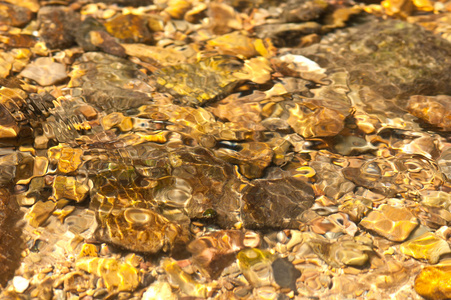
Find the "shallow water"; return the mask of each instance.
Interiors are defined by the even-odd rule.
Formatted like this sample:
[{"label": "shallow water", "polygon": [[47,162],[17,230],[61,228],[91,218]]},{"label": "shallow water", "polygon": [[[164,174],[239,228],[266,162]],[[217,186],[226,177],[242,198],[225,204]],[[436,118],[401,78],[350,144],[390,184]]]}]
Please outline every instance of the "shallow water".
[{"label": "shallow water", "polygon": [[451,299],[450,272],[451,131],[451,42],[449,34],[451,2],[389,2],[380,3],[321,1],[205,1],[187,0],[129,1],[10,1],[0,2],[4,14],[0,18],[0,268],[1,299],[346,299]]}]

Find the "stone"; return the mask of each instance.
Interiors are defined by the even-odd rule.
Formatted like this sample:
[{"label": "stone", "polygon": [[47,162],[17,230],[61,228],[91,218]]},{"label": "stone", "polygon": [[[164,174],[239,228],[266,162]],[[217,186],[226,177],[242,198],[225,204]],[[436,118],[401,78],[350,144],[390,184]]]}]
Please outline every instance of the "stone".
[{"label": "stone", "polygon": [[30,48],[34,47],[37,43],[37,39],[35,36],[28,34],[9,34],[5,33],[1,35],[0,36],[0,42],[3,43],[7,44],[9,47],[14,48]]},{"label": "stone", "polygon": [[222,230],[211,233],[208,233],[194,240],[188,244],[187,249],[193,256],[191,258],[201,266],[206,269],[212,278],[217,278],[224,268],[224,267],[229,265],[235,258],[234,254],[245,247],[245,236],[241,231],[231,230]]},{"label": "stone", "polygon": [[274,280],[273,274],[272,263],[276,258],[268,251],[255,248],[248,248],[240,251],[237,255],[238,265],[241,271],[245,277],[253,287],[258,287],[270,285]]},{"label": "stone", "polygon": [[427,299],[436,300],[443,299],[447,299],[451,297],[451,283],[450,276],[451,265],[449,260],[446,260],[437,265],[433,266],[427,266],[416,276],[414,284],[414,288],[417,293]]},{"label": "stone", "polygon": [[72,32],[78,24],[78,17],[74,11],[68,8],[53,6],[45,6],[39,10],[37,18],[40,36],[44,39],[47,47],[51,49],[65,49],[70,47],[76,42]]},{"label": "stone", "polygon": [[[349,81],[351,85],[360,84],[367,86],[387,99],[396,97],[405,99],[413,95],[426,95],[449,94],[451,88],[445,83],[449,81],[447,71],[451,62],[448,58],[450,51],[449,42],[425,30],[417,25],[399,21],[388,20],[386,21],[373,21],[368,24],[363,24],[351,30],[348,34],[332,35],[326,40],[303,49],[298,53],[316,61],[323,61],[322,67],[341,67],[346,68],[350,75]],[[402,41],[415,45],[415,48],[404,48],[399,42],[402,35]],[[337,45],[337,48],[332,47],[329,45]],[[422,76],[418,74],[421,68]],[[404,99],[400,103],[405,103]]]},{"label": "stone", "polygon": [[156,281],[151,284],[143,294],[142,297],[143,300],[177,300],[178,298],[172,291],[172,289],[169,283],[165,282]]},{"label": "stone", "polygon": [[422,96],[416,95],[410,97],[407,104],[407,108],[409,112],[423,121],[432,126],[440,127],[440,130],[447,131],[451,131],[451,97],[446,95],[430,96]]},{"label": "stone", "polygon": [[22,76],[29,79],[36,81],[39,85],[46,86],[53,85],[61,82],[68,78],[65,65],[55,62],[50,58],[45,57],[41,57],[36,59],[33,63],[27,66],[20,74]]},{"label": "stone", "polygon": [[242,190],[243,195],[242,216],[244,225],[248,228],[296,228],[300,223],[296,220],[302,213],[313,205],[313,190],[310,185],[301,180],[294,178],[284,178],[271,180],[263,179],[255,180]]},{"label": "stone", "polygon": [[86,180],[77,178],[72,176],[61,176],[59,175],[54,178],[52,186],[53,189],[52,198],[55,202],[62,199],[73,200],[79,202],[83,201],[87,194],[89,190]]},{"label": "stone", "polygon": [[436,191],[426,190],[420,194],[421,196],[421,203],[424,205],[435,207],[440,207],[446,209],[448,209],[451,205],[451,195],[448,193],[441,191]]},{"label": "stone", "polygon": [[272,262],[272,269],[275,282],[282,288],[289,288],[293,291],[297,291],[296,285],[296,281],[301,275],[300,271],[294,267],[294,265],[285,258],[278,258]]},{"label": "stone", "polygon": [[181,233],[180,227],[159,214],[149,209],[135,208],[128,208],[121,210],[114,214],[111,213],[104,215],[101,212],[99,217],[101,224],[97,231],[96,236],[101,240],[115,244],[130,250],[142,252],[154,253],[160,250],[167,251],[173,248],[176,239]]},{"label": "stone", "polygon": [[259,54],[256,49],[254,45],[254,40],[248,36],[244,35],[237,31],[217,37],[208,41],[207,45],[209,49],[218,51],[222,54],[237,55],[241,55],[246,58],[250,58]]},{"label": "stone", "polygon": [[17,27],[21,27],[25,26],[29,22],[30,22],[33,16],[33,12],[27,8],[7,3],[0,3],[0,10],[4,12],[0,17],[0,25],[5,25]]},{"label": "stone", "polygon": [[418,221],[407,208],[400,208],[388,205],[381,205],[378,210],[371,211],[360,223],[366,230],[371,230],[384,237],[392,241],[401,242],[406,240],[410,234],[418,225]]},{"label": "stone", "polygon": [[235,151],[228,149],[223,148],[216,151],[216,155],[220,158],[231,163],[239,165],[240,170],[241,174],[250,179],[253,179],[262,177],[266,168],[271,164],[273,156],[273,152],[269,145],[265,143],[255,142],[245,143],[240,144],[241,151]]},{"label": "stone", "polygon": [[30,210],[26,216],[29,221],[30,225],[37,228],[38,227],[44,225],[45,223],[51,215],[56,207],[56,203],[55,203],[51,201],[41,202],[43,201],[38,201]]},{"label": "stone", "polygon": [[413,257],[417,259],[426,259],[431,264],[436,264],[439,260],[441,255],[447,254],[451,252],[448,242],[430,232],[428,232],[414,239],[404,242],[400,247],[401,252],[405,254]]},{"label": "stone", "polygon": [[290,115],[287,121],[294,131],[306,138],[316,137],[333,136],[337,135],[344,127],[344,120],[346,116],[337,110],[329,108],[326,101],[313,99],[302,102],[295,103],[293,107],[289,109]]},{"label": "stone", "polygon": [[[243,63],[238,59],[231,56],[225,56],[217,55],[215,56],[202,58],[193,64],[180,64],[176,66],[165,67],[159,70],[155,73],[157,83],[176,97],[178,101],[185,105],[197,106],[214,99],[215,97],[227,95],[234,87],[238,83],[239,79],[233,76],[233,72],[243,69]],[[198,74],[198,76],[193,76],[193,74]]]},{"label": "stone", "polygon": [[117,260],[109,258],[87,257],[82,257],[77,260],[75,265],[77,269],[82,270],[100,277],[104,280],[105,286],[109,291],[133,291],[139,286],[139,274],[137,269],[126,263],[118,262]]},{"label": "stone", "polygon": [[189,274],[182,270],[182,269],[177,263],[177,262],[169,258],[164,258],[161,263],[164,270],[169,276],[173,284],[177,285],[183,293],[187,294],[188,296],[206,298],[212,293],[213,286],[208,283],[202,283],[197,281]]},{"label": "stone", "polygon": [[330,242],[317,234],[312,236],[308,236],[305,241],[314,252],[315,253],[328,264],[333,267],[353,266],[360,267],[365,265],[369,259],[369,254],[373,252],[372,246],[372,241],[366,238],[353,237],[349,236],[344,236],[333,242]]},{"label": "stone", "polygon": [[152,42],[153,38],[147,26],[145,17],[133,14],[127,14],[125,15],[119,15],[104,23],[104,27],[108,33],[120,40],[120,42],[127,43],[140,43],[149,44]]},{"label": "stone", "polygon": [[15,270],[19,267],[21,262],[20,255],[25,245],[22,241],[21,236],[22,232],[22,228],[16,225],[18,221],[22,216],[20,213],[17,203],[9,189],[2,187],[0,190],[0,253],[3,253],[0,257],[0,267],[2,271],[0,274],[0,284],[5,285],[14,275]]},{"label": "stone", "polygon": [[16,292],[21,294],[22,293],[29,287],[30,280],[27,279],[21,276],[15,276],[12,281],[14,288],[14,289]]}]

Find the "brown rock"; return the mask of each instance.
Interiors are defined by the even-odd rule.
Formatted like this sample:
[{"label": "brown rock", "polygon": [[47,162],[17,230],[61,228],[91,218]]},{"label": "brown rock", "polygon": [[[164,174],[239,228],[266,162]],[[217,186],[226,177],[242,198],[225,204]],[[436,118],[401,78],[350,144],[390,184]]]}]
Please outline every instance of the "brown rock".
[{"label": "brown rock", "polygon": [[0,3],[0,11],[3,11],[0,15],[0,25],[5,25],[17,27],[21,27],[25,26],[29,22],[30,22],[33,16],[33,12],[26,8],[6,3]]},{"label": "brown rock", "polygon": [[425,122],[433,126],[440,127],[445,131],[451,131],[451,96],[443,95],[437,96],[413,96],[409,99],[407,108],[410,113],[419,118]]},{"label": "brown rock", "polygon": [[21,236],[21,229],[16,226],[16,222],[20,217],[19,208],[14,198],[6,188],[0,188],[0,267],[1,270],[0,275],[0,285],[4,285],[14,274],[15,269],[19,267],[20,263],[20,255],[22,248],[20,236]]},{"label": "brown rock", "polygon": [[242,216],[244,225],[248,228],[262,228],[266,227],[273,228],[296,228],[300,223],[295,220],[300,214],[313,205],[313,190],[310,185],[301,180],[293,178],[283,178],[285,179],[263,180],[264,179],[254,181],[242,190],[243,196]]},{"label": "brown rock", "polygon": [[76,27],[77,19],[75,12],[67,8],[61,7],[47,6],[40,9],[38,15],[39,33],[41,38],[43,38],[48,48],[53,49],[64,49],[73,45],[75,41],[72,31]]},{"label": "brown rock", "polygon": [[107,22],[104,24],[106,31],[112,35],[117,38],[122,42],[127,43],[151,43],[153,39],[152,35],[146,24],[146,20],[141,16],[130,14],[126,15],[120,15]]}]

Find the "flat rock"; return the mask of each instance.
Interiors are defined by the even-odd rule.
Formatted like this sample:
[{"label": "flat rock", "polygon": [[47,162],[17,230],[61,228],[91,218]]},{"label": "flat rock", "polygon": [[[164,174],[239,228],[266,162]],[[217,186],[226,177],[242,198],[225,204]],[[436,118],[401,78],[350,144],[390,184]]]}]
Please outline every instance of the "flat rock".
[{"label": "flat rock", "polygon": [[359,224],[366,229],[371,230],[384,237],[392,241],[400,242],[406,240],[410,234],[418,225],[418,221],[407,208],[400,208],[387,205],[381,205],[378,210],[375,210],[369,213],[367,217],[363,219]]},{"label": "flat rock", "polygon": [[63,64],[55,62],[51,58],[47,57],[40,57],[42,58],[37,58],[34,62],[27,66],[20,74],[22,76],[29,79],[36,81],[39,85],[43,86],[47,86],[56,84],[68,78],[68,75],[66,71],[66,66]]}]

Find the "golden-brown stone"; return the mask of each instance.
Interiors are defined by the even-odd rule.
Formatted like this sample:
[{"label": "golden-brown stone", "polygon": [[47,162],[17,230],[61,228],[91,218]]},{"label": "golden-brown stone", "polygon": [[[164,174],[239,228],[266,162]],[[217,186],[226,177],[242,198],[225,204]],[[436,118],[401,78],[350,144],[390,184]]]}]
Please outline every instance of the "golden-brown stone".
[{"label": "golden-brown stone", "polygon": [[434,126],[441,127],[442,130],[447,131],[451,130],[451,97],[446,95],[441,95],[437,96],[414,96],[410,97],[407,108],[410,113],[426,122],[427,123]]},{"label": "golden-brown stone", "polygon": [[207,49],[216,50],[222,54],[241,55],[246,58],[248,58],[259,55],[254,46],[253,39],[237,31],[234,32],[229,33],[210,40],[207,43]]},{"label": "golden-brown stone", "polygon": [[19,212],[19,208],[16,201],[11,193],[8,189],[2,187],[0,190],[0,266],[1,271],[0,274],[0,285],[5,285],[7,281],[13,277],[15,269],[19,267],[21,263],[21,253],[25,246],[25,243],[22,244],[21,236],[22,232],[22,228],[16,225],[17,222],[23,215]]},{"label": "golden-brown stone", "polygon": [[245,61],[244,65],[242,69],[233,73],[233,76],[239,79],[244,80],[249,80],[258,84],[263,84],[267,82],[271,79],[271,75],[272,69],[268,60],[264,57],[258,56],[260,57],[255,57]]},{"label": "golden-brown stone", "polygon": [[419,273],[415,279],[414,287],[416,292],[420,295],[427,299],[432,300],[442,300],[451,298],[451,260],[446,260],[439,264],[434,266],[427,266]]},{"label": "golden-brown stone", "polygon": [[315,253],[328,264],[333,267],[340,267],[345,265],[352,266],[362,266],[366,264],[369,258],[369,254],[373,252],[371,239],[363,237],[359,237],[343,236],[334,242],[330,242],[321,236],[317,235],[306,239],[306,243],[310,246]]},{"label": "golden-brown stone", "polygon": [[314,100],[304,103],[296,103],[293,108],[289,109],[290,115],[287,121],[294,131],[306,138],[315,137],[333,136],[340,132],[344,127],[344,122],[345,116],[341,113],[335,110],[322,105],[321,101]]},{"label": "golden-brown stone", "polygon": [[265,169],[271,163],[272,159],[274,153],[268,144],[264,143],[254,142],[246,143],[240,144],[241,150],[238,152],[228,149],[221,149],[216,152],[217,156],[229,162],[239,165],[241,173],[245,176],[250,179],[258,178],[262,176]]},{"label": "golden-brown stone", "polygon": [[17,27],[21,27],[25,25],[32,19],[33,13],[28,9],[24,7],[4,3],[0,3],[0,10],[2,13],[0,16],[0,25],[7,25]]},{"label": "golden-brown stone", "polygon": [[243,232],[236,230],[222,230],[214,232],[202,236],[193,241],[187,246],[187,250],[193,254],[193,260],[206,269],[213,278],[216,278],[222,271],[225,266],[231,263],[235,258],[234,253],[244,248],[244,240],[245,236]]},{"label": "golden-brown stone", "polygon": [[182,104],[197,105],[201,105],[208,101],[213,99],[218,96],[228,94],[238,82],[240,80],[232,74],[243,68],[243,63],[235,57],[223,55],[218,55],[214,56],[201,58],[194,64],[180,64],[176,66],[166,67],[161,69],[155,73],[157,83],[166,89],[172,94],[179,98]]},{"label": "golden-brown stone", "polygon": [[177,19],[182,19],[185,14],[191,7],[192,5],[191,1],[181,0],[169,0],[167,4],[168,6],[164,11],[169,14],[172,18]]},{"label": "golden-brown stone", "polygon": [[406,240],[410,234],[418,225],[418,221],[407,208],[400,208],[388,205],[381,205],[378,210],[375,210],[369,213],[367,217],[360,222],[360,225],[369,230],[375,231],[378,234],[390,240],[400,242]]},{"label": "golden-brown stone", "polygon": [[53,189],[52,197],[54,201],[58,200],[63,199],[73,200],[77,202],[81,202],[87,194],[89,190],[88,186],[85,179],[71,176],[65,176],[57,175],[54,179],[52,187]]},{"label": "golden-brown stone", "polygon": [[31,209],[26,216],[29,221],[30,225],[34,227],[38,227],[44,224],[51,215],[54,210],[56,207],[56,203],[52,201],[45,201],[47,202],[38,201]]},{"label": "golden-brown stone", "polygon": [[97,247],[93,244],[88,244],[84,243],[82,246],[82,250],[81,248],[78,258],[84,257],[98,257],[98,251]]},{"label": "golden-brown stone", "polygon": [[145,17],[132,14],[128,14],[126,15],[120,15],[106,22],[104,25],[107,31],[112,35],[117,38],[121,41],[127,43],[150,43],[152,40],[152,36],[146,24]]},{"label": "golden-brown stone", "polygon": [[161,215],[149,209],[135,208],[126,208],[114,213],[109,213],[106,215],[100,211],[99,213],[102,224],[97,233],[98,237],[105,241],[113,243],[134,251],[155,253],[162,249],[164,251],[171,250],[181,232],[181,228],[176,224],[170,221]]}]

